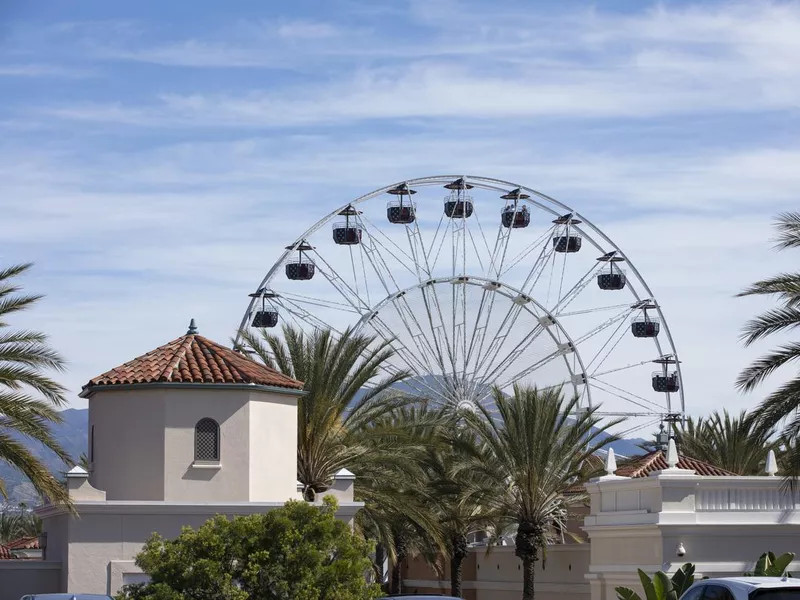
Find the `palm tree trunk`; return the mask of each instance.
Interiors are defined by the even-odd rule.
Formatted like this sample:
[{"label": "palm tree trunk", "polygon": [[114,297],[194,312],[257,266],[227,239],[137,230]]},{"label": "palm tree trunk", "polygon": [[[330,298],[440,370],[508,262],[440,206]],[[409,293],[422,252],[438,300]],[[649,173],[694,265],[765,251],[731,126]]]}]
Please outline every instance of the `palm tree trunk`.
[{"label": "palm tree trunk", "polygon": [[393,564],[391,574],[391,584],[390,594],[394,595],[398,595],[402,593],[403,582],[402,581],[402,565],[406,557],[398,552],[396,559]]},{"label": "palm tree trunk", "polygon": [[451,595],[461,599],[462,593],[462,567],[463,561],[468,554],[468,545],[466,535],[459,534],[452,537],[451,542]]},{"label": "palm tree trunk", "polygon": [[384,583],[385,575],[384,568],[386,556],[385,547],[379,542],[376,546],[375,560],[376,566],[376,574],[377,582],[385,592]]},{"label": "palm tree trunk", "polygon": [[522,600],[534,600],[535,566],[539,558],[538,551],[543,535],[543,529],[540,525],[530,522],[524,521],[519,523],[517,533],[515,539],[515,555],[523,561],[523,589]]},{"label": "palm tree trunk", "polygon": [[523,589],[522,600],[534,600],[535,569],[536,562],[530,558],[523,558]]}]

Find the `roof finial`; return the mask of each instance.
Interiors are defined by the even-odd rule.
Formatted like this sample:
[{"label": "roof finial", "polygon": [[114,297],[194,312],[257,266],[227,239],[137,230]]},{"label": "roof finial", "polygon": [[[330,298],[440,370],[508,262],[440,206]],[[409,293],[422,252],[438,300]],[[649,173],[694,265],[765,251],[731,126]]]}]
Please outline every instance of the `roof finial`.
[{"label": "roof finial", "polygon": [[187,335],[197,334],[198,330],[194,319],[193,317],[190,321],[189,327],[186,334]]},{"label": "roof finial", "polygon": [[615,455],[613,448],[609,448],[607,452],[605,464],[605,470],[607,475],[615,475],[617,468],[616,460]]},{"label": "roof finial", "polygon": [[666,456],[666,460],[668,467],[672,469],[677,467],[679,461],[679,457],[676,445],[674,438],[670,438],[669,442]]},{"label": "roof finial", "polygon": [[766,474],[770,476],[775,476],[778,471],[778,467],[775,453],[773,449],[769,449],[768,456],[766,461],[765,470]]}]

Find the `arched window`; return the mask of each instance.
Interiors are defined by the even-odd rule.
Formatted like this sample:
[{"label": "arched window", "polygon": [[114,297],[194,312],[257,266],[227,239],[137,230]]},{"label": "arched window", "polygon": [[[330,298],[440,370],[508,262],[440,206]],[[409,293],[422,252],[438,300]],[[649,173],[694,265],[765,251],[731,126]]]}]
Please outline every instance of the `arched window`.
[{"label": "arched window", "polygon": [[220,429],[218,423],[212,419],[208,418],[203,418],[195,425],[195,461],[220,461]]}]

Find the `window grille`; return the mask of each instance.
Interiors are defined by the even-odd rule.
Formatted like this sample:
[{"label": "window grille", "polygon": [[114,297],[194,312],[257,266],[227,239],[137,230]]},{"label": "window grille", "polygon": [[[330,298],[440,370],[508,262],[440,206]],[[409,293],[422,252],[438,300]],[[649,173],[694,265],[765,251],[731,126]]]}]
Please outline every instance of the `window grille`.
[{"label": "window grille", "polygon": [[218,423],[212,419],[208,418],[203,418],[195,425],[195,461],[218,461],[220,458],[220,431]]}]

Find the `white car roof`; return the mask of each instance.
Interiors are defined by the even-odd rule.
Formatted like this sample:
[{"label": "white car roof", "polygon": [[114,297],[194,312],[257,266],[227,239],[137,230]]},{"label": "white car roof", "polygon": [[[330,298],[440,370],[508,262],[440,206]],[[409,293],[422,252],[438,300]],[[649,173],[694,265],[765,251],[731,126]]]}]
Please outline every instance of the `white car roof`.
[{"label": "white car roof", "polygon": [[727,577],[723,578],[717,578],[700,580],[695,582],[695,585],[722,584],[726,584],[730,587],[736,587],[745,591],[749,592],[755,589],[768,588],[800,588],[800,579],[775,577]]}]

